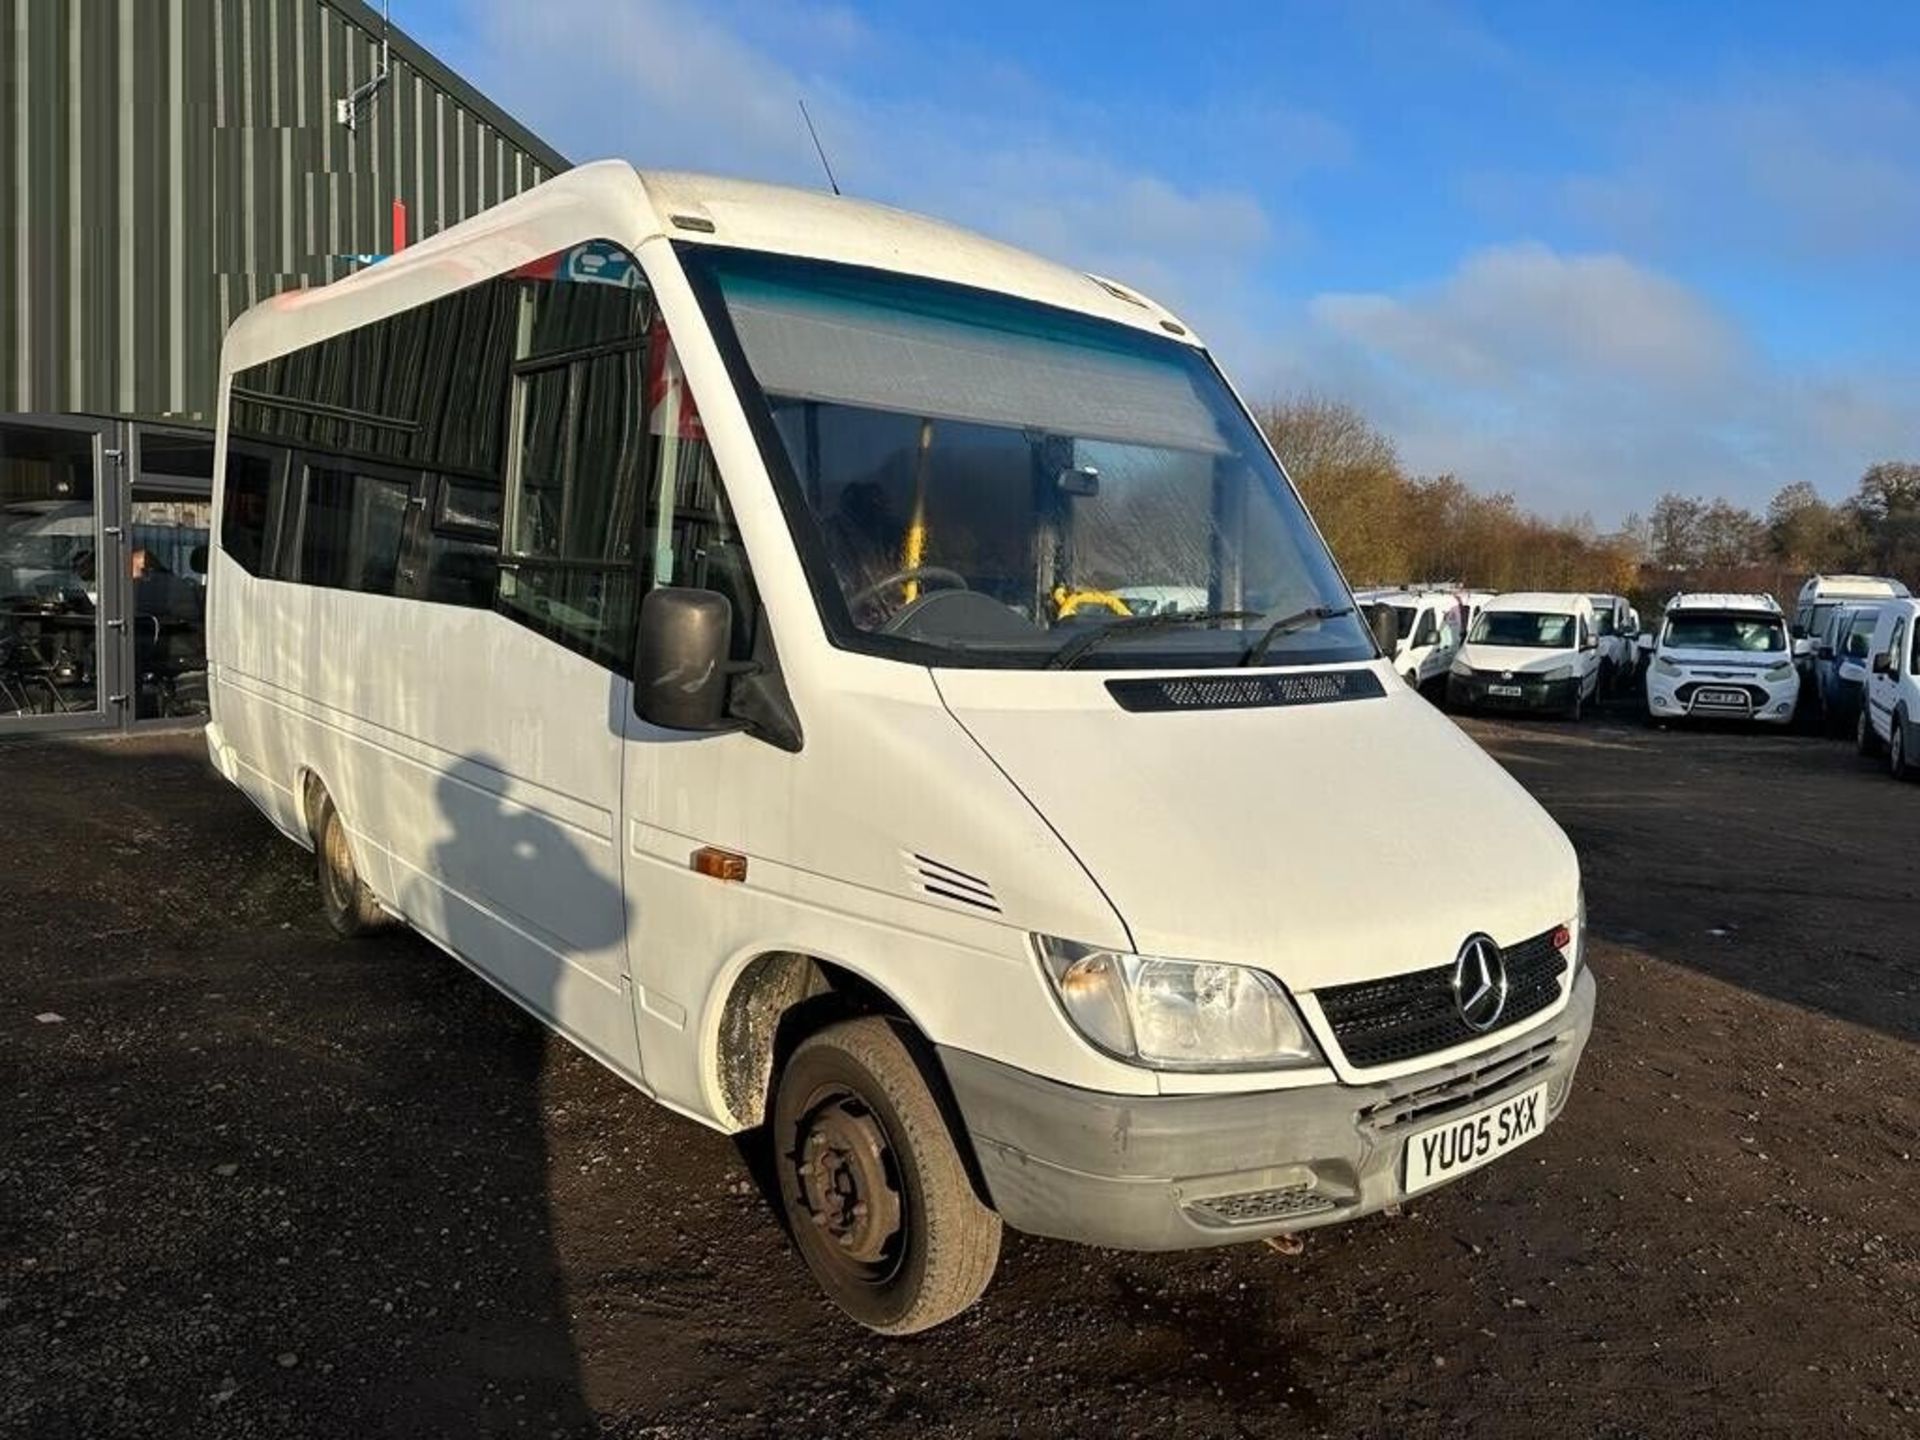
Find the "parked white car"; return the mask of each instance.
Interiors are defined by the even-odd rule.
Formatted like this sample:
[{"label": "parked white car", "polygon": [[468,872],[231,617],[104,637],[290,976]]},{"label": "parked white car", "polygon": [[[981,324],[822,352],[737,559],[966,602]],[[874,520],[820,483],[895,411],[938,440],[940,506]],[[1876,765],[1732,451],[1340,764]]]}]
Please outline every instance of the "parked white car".
[{"label": "parked white car", "polygon": [[1910,779],[1920,774],[1920,601],[1905,597],[1884,604],[1869,644],[1863,703],[1856,732],[1858,748],[1863,755],[1884,754],[1895,779]]},{"label": "parked white car", "polygon": [[1784,726],[1792,721],[1802,682],[1795,661],[1812,653],[1808,641],[1790,639],[1785,618],[1771,594],[1690,593],[1677,596],[1666,607],[1644,681],[1649,715],[1655,722],[1694,718],[1750,720]]},{"label": "parked white car", "polygon": [[1398,622],[1398,638],[1392,659],[1395,668],[1410,686],[1424,691],[1443,682],[1464,635],[1460,604],[1451,591],[1371,590],[1361,592],[1357,597],[1364,606],[1390,606]]},{"label": "parked white car", "polygon": [[1591,600],[1580,593],[1518,592],[1500,595],[1487,602],[1461,650],[1451,663],[1447,686],[1448,705],[1461,710],[1500,709],[1556,713],[1576,721],[1598,690],[1599,660]]}]

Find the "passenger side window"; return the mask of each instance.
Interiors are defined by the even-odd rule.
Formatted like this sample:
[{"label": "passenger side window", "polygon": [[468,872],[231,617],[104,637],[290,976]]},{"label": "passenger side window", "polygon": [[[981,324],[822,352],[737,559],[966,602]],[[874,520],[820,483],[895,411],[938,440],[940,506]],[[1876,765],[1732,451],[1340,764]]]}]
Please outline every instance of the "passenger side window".
[{"label": "passenger side window", "polygon": [[1410,643],[1412,647],[1417,648],[1433,644],[1437,634],[1434,613],[1431,609],[1423,609],[1418,620],[1413,637]]},{"label": "passenger side window", "polygon": [[649,353],[650,427],[656,449],[643,521],[643,572],[647,589],[674,585],[712,590],[727,596],[732,608],[731,659],[744,660],[752,654],[758,599],[743,543],[738,534],[693,396],[685,383],[672,342],[662,327],[656,327]]},{"label": "passenger side window", "polygon": [[305,469],[296,566],[289,577],[313,585],[390,595],[397,592],[405,523],[413,488],[410,479],[368,472],[359,468],[322,466],[309,463]]},{"label": "passenger side window", "polygon": [[507,613],[605,665],[629,670],[635,606],[635,508],[647,442],[646,348],[653,301],[636,264],[614,246],[579,247],[561,262],[563,279],[526,286],[521,293],[514,396],[515,435],[498,603]]},{"label": "passenger side window", "polygon": [[229,442],[221,525],[221,547],[252,575],[270,574],[269,542],[277,524],[276,510],[284,480],[284,456],[250,450]]}]

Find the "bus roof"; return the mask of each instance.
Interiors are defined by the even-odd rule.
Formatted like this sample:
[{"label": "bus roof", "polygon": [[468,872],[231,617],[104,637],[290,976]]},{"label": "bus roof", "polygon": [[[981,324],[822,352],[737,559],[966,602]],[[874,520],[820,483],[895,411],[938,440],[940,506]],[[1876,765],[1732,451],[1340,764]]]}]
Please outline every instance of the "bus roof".
[{"label": "bus roof", "polygon": [[1199,343],[1175,316],[1137,291],[943,222],[878,204],[810,190],[682,172],[636,170],[624,160],[583,164],[331,285],[283,292],[249,309],[230,327],[221,358],[227,374],[385,316],[429,302],[589,239],[608,239],[632,249],[655,236],[834,261],[979,287]]}]

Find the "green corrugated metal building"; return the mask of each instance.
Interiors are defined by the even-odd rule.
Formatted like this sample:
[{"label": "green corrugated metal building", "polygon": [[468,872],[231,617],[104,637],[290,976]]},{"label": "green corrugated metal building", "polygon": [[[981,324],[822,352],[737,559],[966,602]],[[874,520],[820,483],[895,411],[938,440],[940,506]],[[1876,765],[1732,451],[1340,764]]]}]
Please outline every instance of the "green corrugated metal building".
[{"label": "green corrugated metal building", "polygon": [[337,118],[337,102],[379,72],[383,18],[360,0],[0,0],[0,74],[6,82],[0,140],[0,218],[5,326],[0,332],[0,411],[79,412],[211,420],[220,334],[247,305],[287,287],[321,283],[347,273],[343,256],[389,251],[393,201],[404,203],[412,239],[433,233],[566,168],[565,160],[398,31],[391,36],[390,71],[350,129]]},{"label": "green corrugated metal building", "polygon": [[[395,246],[395,202],[404,208],[407,239],[419,240],[547,179],[568,162],[403,34],[408,0],[398,0],[394,30],[364,0],[0,0],[0,668],[0,733],[120,727],[144,720],[189,718],[204,710],[204,654],[195,617],[202,612],[219,342],[228,324],[252,303],[287,288],[325,283]],[[359,92],[352,126],[342,122],[340,101]]]}]

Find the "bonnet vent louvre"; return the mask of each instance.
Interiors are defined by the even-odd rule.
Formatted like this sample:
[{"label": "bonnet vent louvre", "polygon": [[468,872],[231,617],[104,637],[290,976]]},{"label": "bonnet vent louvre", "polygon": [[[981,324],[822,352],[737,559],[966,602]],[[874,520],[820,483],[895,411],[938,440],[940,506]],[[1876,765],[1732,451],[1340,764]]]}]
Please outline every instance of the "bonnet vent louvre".
[{"label": "bonnet vent louvre", "polygon": [[1367,668],[1257,675],[1213,675],[1109,680],[1107,688],[1122,709],[1133,712],[1260,708],[1312,705],[1382,697],[1386,692],[1378,676]]},{"label": "bonnet vent louvre", "polygon": [[908,872],[918,889],[937,898],[994,914],[1002,913],[991,887],[986,881],[944,863],[914,852],[903,852],[903,858]]}]

